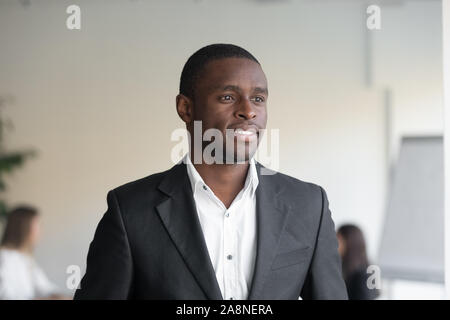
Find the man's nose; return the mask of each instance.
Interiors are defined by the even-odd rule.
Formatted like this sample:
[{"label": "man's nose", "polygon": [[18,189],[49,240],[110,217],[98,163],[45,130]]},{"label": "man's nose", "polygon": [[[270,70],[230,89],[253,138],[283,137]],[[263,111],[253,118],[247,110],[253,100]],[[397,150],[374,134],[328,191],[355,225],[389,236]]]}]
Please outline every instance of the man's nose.
[{"label": "man's nose", "polygon": [[245,98],[246,99],[242,99],[237,110],[236,109],[235,116],[238,118],[247,120],[255,118],[256,116],[252,103],[249,99]]}]

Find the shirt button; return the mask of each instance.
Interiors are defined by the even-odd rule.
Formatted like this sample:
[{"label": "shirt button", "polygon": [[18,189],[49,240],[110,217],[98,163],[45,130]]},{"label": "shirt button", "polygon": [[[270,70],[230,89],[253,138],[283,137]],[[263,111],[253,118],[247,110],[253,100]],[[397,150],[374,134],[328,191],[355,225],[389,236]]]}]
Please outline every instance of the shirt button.
[{"label": "shirt button", "polygon": [[204,185],[203,184],[203,189],[206,190],[207,190],[207,187]]},{"label": "shirt button", "polygon": [[233,297],[230,297],[230,300],[233,300]]},{"label": "shirt button", "polygon": [[229,213],[226,213],[225,216],[228,217],[229,217]]},{"label": "shirt button", "polygon": [[229,260],[233,259],[232,258],[232,255],[228,255],[227,258]]}]

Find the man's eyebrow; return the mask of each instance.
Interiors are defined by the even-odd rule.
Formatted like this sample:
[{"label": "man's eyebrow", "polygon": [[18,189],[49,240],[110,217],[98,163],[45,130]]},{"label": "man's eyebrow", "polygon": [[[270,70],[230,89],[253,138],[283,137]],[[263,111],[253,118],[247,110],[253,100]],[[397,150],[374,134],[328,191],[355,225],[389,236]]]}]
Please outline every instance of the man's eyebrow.
[{"label": "man's eyebrow", "polygon": [[228,91],[233,91],[240,92],[241,90],[242,89],[238,86],[234,85],[229,85],[221,86],[219,85],[214,88],[215,90]]},{"label": "man's eyebrow", "polygon": [[268,95],[268,89],[264,87],[255,87],[254,90],[255,93],[262,93]]},{"label": "man's eyebrow", "polygon": [[[213,89],[224,91],[232,91],[241,92],[242,90],[239,86],[233,85],[227,85],[223,86],[218,86]],[[268,95],[268,89],[264,87],[255,87],[253,90],[253,92],[258,93],[262,93]]]}]

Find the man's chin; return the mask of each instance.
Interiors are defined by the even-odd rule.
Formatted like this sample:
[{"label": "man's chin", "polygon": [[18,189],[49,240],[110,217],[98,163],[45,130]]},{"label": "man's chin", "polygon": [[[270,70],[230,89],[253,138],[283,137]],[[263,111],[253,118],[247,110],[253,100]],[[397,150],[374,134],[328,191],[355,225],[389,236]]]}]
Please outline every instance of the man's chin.
[{"label": "man's chin", "polygon": [[239,153],[238,152],[231,154],[227,154],[226,159],[227,162],[225,163],[240,164],[245,163],[249,161],[254,155],[256,152],[256,150],[252,152],[251,152],[247,150],[247,151]]}]

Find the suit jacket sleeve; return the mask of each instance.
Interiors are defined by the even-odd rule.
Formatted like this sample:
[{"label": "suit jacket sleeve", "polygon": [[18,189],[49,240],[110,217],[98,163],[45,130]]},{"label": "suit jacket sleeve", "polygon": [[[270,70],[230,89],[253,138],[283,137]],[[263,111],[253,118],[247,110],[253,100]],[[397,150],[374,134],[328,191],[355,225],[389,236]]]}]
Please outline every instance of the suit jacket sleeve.
[{"label": "suit jacket sleeve", "polygon": [[343,299],[348,299],[346,287],[342,277],[342,270],[341,260],[338,251],[338,246],[334,223],[332,219],[326,192],[320,187],[322,198],[322,209],[319,227],[317,233],[315,249],[309,271],[302,290],[301,297],[306,300],[313,299],[325,300],[326,299],[338,300]]},{"label": "suit jacket sleeve", "polygon": [[93,240],[90,245],[87,260],[86,272],[80,284],[80,288],[75,293],[74,299],[127,299],[130,293],[130,289],[132,280],[132,260],[127,235],[120,210],[119,204],[114,190],[107,193],[107,198],[108,208],[97,226]]}]

